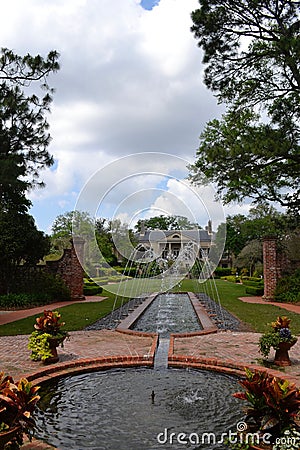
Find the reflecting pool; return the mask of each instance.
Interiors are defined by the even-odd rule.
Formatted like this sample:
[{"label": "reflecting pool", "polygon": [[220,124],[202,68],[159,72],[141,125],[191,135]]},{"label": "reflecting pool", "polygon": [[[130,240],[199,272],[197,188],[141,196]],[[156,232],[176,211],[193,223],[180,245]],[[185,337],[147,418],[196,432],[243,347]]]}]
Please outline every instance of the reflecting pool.
[{"label": "reflecting pool", "polygon": [[235,378],[216,373],[186,369],[170,369],[158,371],[140,368],[139,369],[113,370],[67,377],[42,387],[40,406],[37,416],[38,430],[38,437],[57,447],[61,450],[83,450],[88,449],[101,450],[196,449],[222,449],[226,448],[222,442],[222,434],[230,430],[235,431],[241,416],[241,402],[230,395],[239,388]]}]

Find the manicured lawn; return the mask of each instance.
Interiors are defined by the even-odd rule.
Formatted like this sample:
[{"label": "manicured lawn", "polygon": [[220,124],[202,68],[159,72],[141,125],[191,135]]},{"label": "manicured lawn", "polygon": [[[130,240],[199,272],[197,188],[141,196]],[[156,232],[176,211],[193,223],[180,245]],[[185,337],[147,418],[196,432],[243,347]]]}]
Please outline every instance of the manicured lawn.
[{"label": "manicured lawn", "polygon": [[[81,330],[86,326],[93,323],[100,318],[101,318],[108,314],[113,308],[115,299],[115,295],[103,290],[102,296],[108,297],[108,298],[98,303],[93,302],[81,303],[75,303],[58,309],[62,316],[62,320],[67,324],[63,328],[68,331]],[[33,331],[33,327],[35,322],[35,318],[41,314],[33,316],[0,326],[0,336],[6,335],[29,334]],[[116,303],[116,307],[120,306],[121,298]]]},{"label": "manicured lawn", "polygon": [[188,290],[196,292],[205,292],[217,302],[219,297],[221,305],[238,318],[249,326],[254,331],[259,332],[263,332],[268,328],[268,324],[276,320],[277,316],[287,315],[291,320],[291,328],[293,333],[299,335],[300,333],[300,314],[293,313],[273,305],[265,305],[245,303],[237,299],[240,297],[249,297],[249,294],[246,294],[245,290],[245,286],[221,280],[209,281],[203,284],[196,283],[192,280],[184,280],[181,285],[177,290]]},{"label": "manicured lawn", "polygon": [[[203,283],[198,283],[197,280],[189,280],[185,279],[172,291],[181,291],[204,292],[214,299],[218,302],[220,298],[220,304],[250,327],[253,331],[262,332],[266,330],[267,324],[275,320],[278,315],[286,315],[292,319],[291,326],[293,333],[300,335],[300,314],[291,313],[276,306],[244,303],[237,298],[247,296],[244,285],[227,282],[222,280],[210,281]],[[60,308],[63,320],[66,324],[65,329],[69,331],[79,330],[108,314],[112,310],[115,299],[115,294],[104,290],[101,295],[108,298],[100,303],[77,303]],[[36,315],[31,317],[0,326],[0,335],[30,334],[33,330]],[[159,290],[157,282],[151,283],[146,282],[144,286],[146,292]],[[122,290],[122,294],[126,293],[128,295],[133,292],[137,282],[127,284]],[[128,299],[119,297],[117,302],[117,306]],[[117,292],[117,284],[115,288]]]}]

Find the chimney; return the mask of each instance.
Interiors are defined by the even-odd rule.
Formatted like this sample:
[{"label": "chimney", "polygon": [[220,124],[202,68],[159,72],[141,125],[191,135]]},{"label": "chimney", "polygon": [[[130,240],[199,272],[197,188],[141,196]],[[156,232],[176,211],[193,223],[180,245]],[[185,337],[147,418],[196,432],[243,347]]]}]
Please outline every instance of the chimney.
[{"label": "chimney", "polygon": [[212,221],[210,220],[208,220],[207,231],[209,235],[212,235],[213,234],[212,229]]},{"label": "chimney", "polygon": [[140,236],[144,236],[145,234],[145,224],[144,220],[141,220],[140,227]]}]

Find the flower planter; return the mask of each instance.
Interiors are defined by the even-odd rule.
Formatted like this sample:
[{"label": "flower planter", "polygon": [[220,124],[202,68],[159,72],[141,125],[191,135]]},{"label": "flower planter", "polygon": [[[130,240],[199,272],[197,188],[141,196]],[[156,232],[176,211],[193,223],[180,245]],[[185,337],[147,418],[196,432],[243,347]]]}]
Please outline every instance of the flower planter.
[{"label": "flower planter", "polygon": [[291,365],[291,363],[288,352],[293,345],[295,345],[296,341],[292,342],[283,342],[279,343],[279,348],[276,350],[275,355],[274,364],[278,366],[282,366],[282,367]]},{"label": "flower planter", "polygon": [[45,365],[46,364],[50,364],[55,363],[59,361],[59,357],[57,351],[57,347],[62,343],[64,339],[50,338],[48,340],[50,348],[52,355],[51,357],[44,360]]}]

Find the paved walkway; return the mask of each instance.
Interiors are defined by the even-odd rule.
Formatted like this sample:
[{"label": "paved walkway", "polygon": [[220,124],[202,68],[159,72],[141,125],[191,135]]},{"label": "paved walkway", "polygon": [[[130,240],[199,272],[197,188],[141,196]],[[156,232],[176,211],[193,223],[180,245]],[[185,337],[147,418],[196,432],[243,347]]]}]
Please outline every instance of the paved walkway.
[{"label": "paved walkway", "polygon": [[[180,337],[174,337],[169,354],[169,362],[174,366],[190,366],[220,371],[240,375],[244,374],[244,367],[261,370],[265,370],[263,363],[262,356],[258,350],[259,333],[223,331],[214,334]],[[287,367],[269,370],[268,371],[279,377],[288,379],[300,387],[300,338],[297,343],[292,347],[289,353],[292,365]],[[267,362],[271,363],[274,359],[275,352],[272,349]]]},{"label": "paved walkway", "polygon": [[71,304],[78,303],[98,302],[103,300],[108,297],[92,296],[88,296],[85,300],[71,301],[58,302],[47,305],[26,309],[16,310],[0,310],[0,325],[3,325],[9,323],[31,316],[41,313],[45,310],[54,310]]},{"label": "paved walkway", "polygon": [[277,306],[281,308],[285,309],[288,311],[300,314],[300,304],[292,304],[275,302],[271,302],[263,300],[262,297],[257,297],[251,296],[253,297],[242,297],[238,299],[240,300],[247,303],[252,303],[270,305]]}]

